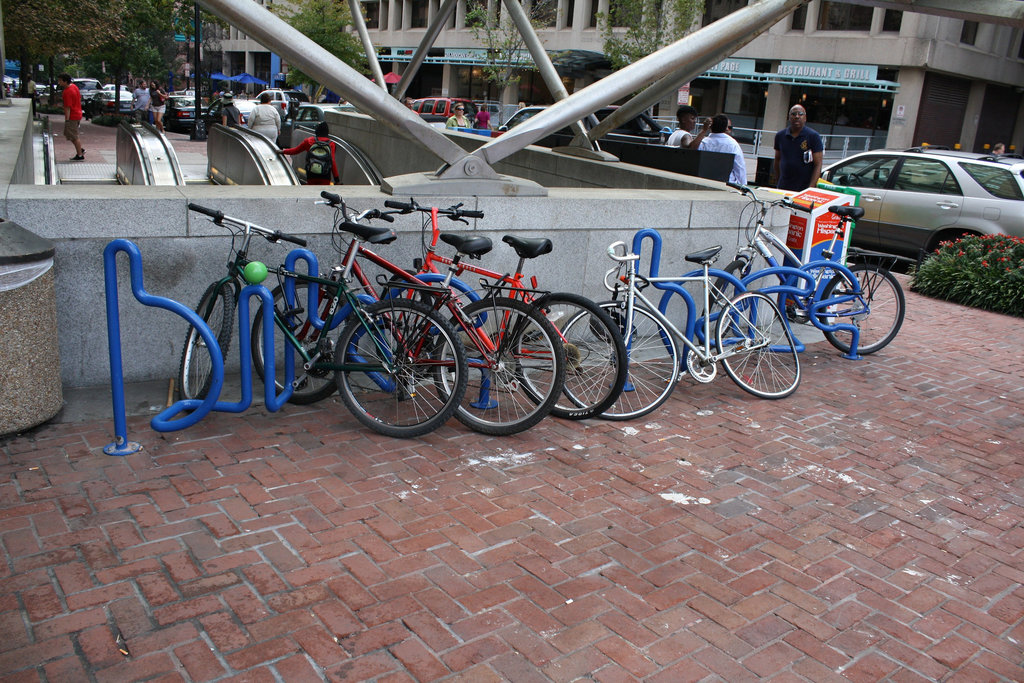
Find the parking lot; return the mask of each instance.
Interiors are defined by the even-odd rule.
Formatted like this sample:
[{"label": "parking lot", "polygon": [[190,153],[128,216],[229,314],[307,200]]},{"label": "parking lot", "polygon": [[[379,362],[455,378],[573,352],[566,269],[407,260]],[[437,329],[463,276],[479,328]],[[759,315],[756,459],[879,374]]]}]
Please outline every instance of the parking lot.
[{"label": "parking lot", "polygon": [[663,409],[637,422],[548,421],[516,437],[485,438],[454,422],[419,440],[394,441],[363,430],[334,398],[311,407],[287,406],[279,413],[214,414],[190,430],[160,435],[150,430],[145,415],[129,418],[129,435],[145,449],[122,459],[101,453],[114,436],[110,419],[55,423],[0,442],[0,538],[4,556],[0,672],[6,680],[397,680],[530,681],[613,680],[1024,681],[1023,443],[1022,321],[908,294],[907,319],[899,338],[876,357],[850,362],[822,342],[803,355],[805,377],[795,396],[781,401],[757,401],[724,379],[703,386],[685,380]]}]

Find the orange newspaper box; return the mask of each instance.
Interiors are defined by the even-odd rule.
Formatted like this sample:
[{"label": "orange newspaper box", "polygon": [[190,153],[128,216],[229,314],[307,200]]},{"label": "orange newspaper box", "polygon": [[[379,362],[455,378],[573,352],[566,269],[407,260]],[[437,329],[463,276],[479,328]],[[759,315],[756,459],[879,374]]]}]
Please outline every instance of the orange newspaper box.
[{"label": "orange newspaper box", "polygon": [[[795,194],[792,198],[793,202],[809,209],[811,213],[797,212],[791,214],[786,245],[805,263],[823,259],[822,251],[828,248],[839,223],[839,217],[828,210],[831,206],[855,204],[856,197],[850,194],[845,194],[817,188],[810,188]],[[842,239],[838,239],[832,249],[832,259],[844,264],[852,230],[847,230]]]}]

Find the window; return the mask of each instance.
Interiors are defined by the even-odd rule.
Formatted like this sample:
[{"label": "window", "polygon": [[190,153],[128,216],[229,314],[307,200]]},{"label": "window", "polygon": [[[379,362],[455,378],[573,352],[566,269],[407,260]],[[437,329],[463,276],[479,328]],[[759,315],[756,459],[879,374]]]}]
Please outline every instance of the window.
[{"label": "window", "polygon": [[361,4],[364,12],[364,18],[367,28],[379,28],[380,24],[380,14],[381,2],[366,2]]},{"label": "window", "polygon": [[930,159],[916,158],[905,158],[893,185],[893,189],[905,191],[945,195],[960,195],[961,191],[949,168],[942,162]]},{"label": "window", "polygon": [[871,27],[873,8],[823,0],[819,9],[818,30],[869,31]]},{"label": "window", "polygon": [[898,157],[882,156],[871,156],[859,158],[848,163],[837,167],[828,172],[828,180],[833,183],[851,187],[881,189],[885,187],[892,172],[898,161]]},{"label": "window", "polygon": [[963,163],[959,165],[980,185],[990,194],[998,198],[1012,200],[1020,200],[1024,199],[1020,184],[1010,170],[984,164]]},{"label": "window", "polygon": [[978,27],[978,22],[972,21],[964,21],[961,33],[960,40],[961,44],[975,45]]},{"label": "window", "polygon": [[903,11],[899,10],[885,10],[884,15],[882,29],[883,32],[899,32],[901,27]]},{"label": "window", "polygon": [[798,31],[804,31],[806,24],[806,5],[802,5],[793,12],[792,17],[791,30]]},{"label": "window", "polygon": [[702,26],[706,26],[748,5],[747,0],[706,0],[705,5],[705,11],[703,17]]},{"label": "window", "polygon": [[429,5],[428,0],[413,0],[412,4],[411,23],[411,28],[424,28],[427,26],[428,12]]}]

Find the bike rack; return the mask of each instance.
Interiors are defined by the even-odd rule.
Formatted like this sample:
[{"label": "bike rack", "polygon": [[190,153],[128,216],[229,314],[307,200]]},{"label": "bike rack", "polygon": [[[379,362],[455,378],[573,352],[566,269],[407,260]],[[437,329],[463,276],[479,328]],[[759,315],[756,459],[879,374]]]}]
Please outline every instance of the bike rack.
[{"label": "bike rack", "polygon": [[[240,413],[249,408],[252,402],[251,335],[248,325],[251,296],[259,296],[267,310],[273,310],[273,297],[263,285],[249,285],[242,289],[238,305],[239,347],[241,366],[242,398],[237,402],[222,402],[218,400],[223,387],[224,369],[218,341],[210,328],[197,313],[177,301],[147,293],[143,284],[141,251],[132,241],[117,239],[109,243],[104,251],[105,290],[115,441],[104,448],[105,454],[120,456],[136,453],[142,448],[139,443],[128,440],[127,433],[117,276],[117,252],[125,252],[128,257],[132,293],[141,304],[170,311],[182,317],[199,332],[210,351],[213,377],[206,399],[187,399],[176,402],[151,419],[150,425],[155,431],[166,432],[184,429],[195,424],[212,411]],[[288,344],[285,348],[285,379],[283,391],[277,395],[275,386],[274,321],[273,316],[263,316],[265,405],[270,412],[277,412],[291,396],[294,377],[294,349]]]}]

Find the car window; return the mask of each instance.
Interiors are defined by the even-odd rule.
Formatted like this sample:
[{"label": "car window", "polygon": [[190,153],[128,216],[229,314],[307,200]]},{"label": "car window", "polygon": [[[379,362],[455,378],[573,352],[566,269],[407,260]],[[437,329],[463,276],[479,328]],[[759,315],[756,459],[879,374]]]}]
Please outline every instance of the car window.
[{"label": "car window", "polygon": [[859,157],[829,170],[827,177],[829,181],[838,185],[866,188],[880,189],[884,188],[898,160],[898,157],[880,156]]},{"label": "car window", "polygon": [[908,157],[904,159],[892,187],[896,190],[946,195],[961,195],[960,187],[946,164],[937,160]]},{"label": "car window", "polygon": [[308,121],[313,120],[313,110],[309,109],[301,109],[298,114],[297,119],[299,121]]},{"label": "car window", "polygon": [[1024,200],[1019,182],[1015,178],[1010,170],[989,165],[961,162],[960,166],[984,189],[990,194],[998,198],[1012,200]]},{"label": "car window", "polygon": [[434,105],[433,112],[431,113],[445,115],[448,105],[448,101],[444,100],[437,100]]},{"label": "car window", "polygon": [[510,129],[515,126],[519,125],[536,115],[541,110],[522,110],[516,113],[506,124]]}]

